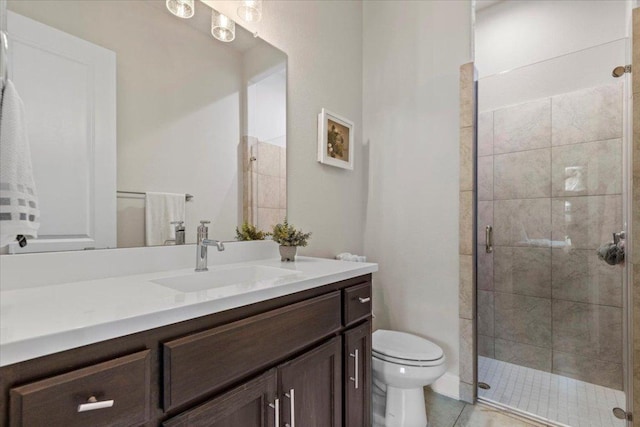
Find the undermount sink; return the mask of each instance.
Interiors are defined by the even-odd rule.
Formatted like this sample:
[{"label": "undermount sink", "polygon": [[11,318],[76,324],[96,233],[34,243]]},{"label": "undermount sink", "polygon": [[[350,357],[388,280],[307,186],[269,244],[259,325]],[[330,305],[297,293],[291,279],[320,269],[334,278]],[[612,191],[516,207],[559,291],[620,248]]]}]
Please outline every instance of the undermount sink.
[{"label": "undermount sink", "polygon": [[273,267],[257,266],[243,266],[239,267],[214,269],[206,272],[196,272],[185,275],[154,280],[151,282],[186,293],[201,291],[209,289],[242,284],[258,283],[297,274],[300,273],[296,270],[290,270]]}]

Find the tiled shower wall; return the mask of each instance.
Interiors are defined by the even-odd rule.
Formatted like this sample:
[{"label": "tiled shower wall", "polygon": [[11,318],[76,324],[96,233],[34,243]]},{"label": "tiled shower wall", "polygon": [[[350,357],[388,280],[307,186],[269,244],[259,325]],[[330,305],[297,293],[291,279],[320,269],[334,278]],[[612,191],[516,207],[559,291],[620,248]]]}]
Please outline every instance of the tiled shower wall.
[{"label": "tiled shower wall", "polygon": [[[598,259],[595,250],[599,245],[612,239],[612,233],[622,229],[622,133],[623,87],[617,83],[528,102],[478,114],[478,351],[481,355],[614,388],[621,389],[623,382],[622,355],[622,267],[608,265]],[[488,224],[493,226],[494,253],[485,252],[485,228]],[[482,96],[482,81],[478,88]]]},{"label": "tiled shower wall", "polygon": [[264,231],[270,231],[274,225],[283,221],[286,215],[287,198],[286,183],[286,148],[266,142],[258,141],[257,138],[245,136],[242,145],[243,157],[243,221],[255,225]]},{"label": "tiled shower wall", "polygon": [[460,400],[470,403],[475,403],[476,395],[476,382],[475,318],[475,270],[473,266],[474,252],[474,214],[475,188],[474,183],[475,171],[474,166],[475,152],[476,100],[476,84],[474,63],[468,63],[460,66],[460,124],[459,145],[460,149],[459,238],[459,336],[460,343],[459,348],[460,359],[459,364],[459,394]]}]

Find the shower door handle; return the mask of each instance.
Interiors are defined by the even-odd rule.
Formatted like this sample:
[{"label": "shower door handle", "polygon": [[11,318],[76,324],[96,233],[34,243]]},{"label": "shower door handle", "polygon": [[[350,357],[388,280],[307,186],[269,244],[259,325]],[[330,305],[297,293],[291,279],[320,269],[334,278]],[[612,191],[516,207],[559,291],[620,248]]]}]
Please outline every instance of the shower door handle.
[{"label": "shower door handle", "polygon": [[493,230],[491,225],[487,225],[485,231],[485,249],[486,253],[492,253],[493,251],[493,244],[492,240],[493,236]]}]

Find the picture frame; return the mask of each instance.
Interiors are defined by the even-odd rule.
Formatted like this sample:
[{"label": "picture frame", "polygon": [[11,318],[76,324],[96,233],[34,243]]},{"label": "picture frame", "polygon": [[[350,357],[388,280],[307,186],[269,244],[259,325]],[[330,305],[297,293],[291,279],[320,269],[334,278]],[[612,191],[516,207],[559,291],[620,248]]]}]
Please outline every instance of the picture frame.
[{"label": "picture frame", "polygon": [[346,118],[322,108],[318,116],[318,162],[328,165],[349,170],[354,170],[354,123]]}]

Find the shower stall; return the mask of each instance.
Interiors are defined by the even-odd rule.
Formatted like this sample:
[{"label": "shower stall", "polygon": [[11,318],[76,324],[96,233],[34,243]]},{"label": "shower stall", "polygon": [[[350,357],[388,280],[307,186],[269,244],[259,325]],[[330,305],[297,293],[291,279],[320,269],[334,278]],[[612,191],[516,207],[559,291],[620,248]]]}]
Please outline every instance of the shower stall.
[{"label": "shower stall", "polygon": [[628,306],[627,269],[620,256],[624,248],[629,195],[627,162],[630,145],[630,68],[630,21],[631,1],[528,1],[502,1],[476,11],[476,65],[478,72],[477,156],[477,312],[478,399],[551,425],[602,427],[625,426],[629,385],[627,365]]}]

